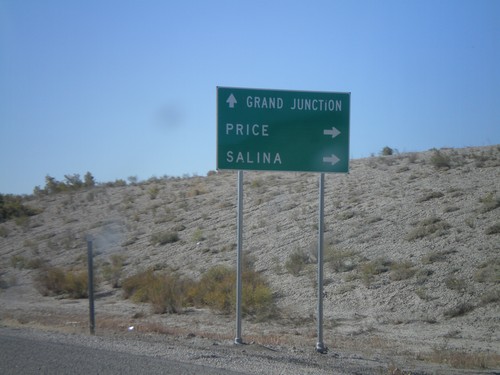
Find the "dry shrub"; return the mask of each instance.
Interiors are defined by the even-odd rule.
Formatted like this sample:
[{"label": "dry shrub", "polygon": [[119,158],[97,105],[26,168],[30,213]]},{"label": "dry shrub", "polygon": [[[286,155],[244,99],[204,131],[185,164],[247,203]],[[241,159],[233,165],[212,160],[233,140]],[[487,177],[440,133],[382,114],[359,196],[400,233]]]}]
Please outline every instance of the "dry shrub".
[{"label": "dry shrub", "polygon": [[[236,271],[224,266],[215,266],[206,272],[198,282],[186,278],[182,278],[176,274],[156,273],[152,270],[139,273],[124,280],[122,286],[124,293],[124,298],[130,298],[137,302],[150,302],[155,313],[181,313],[184,307],[190,306],[207,307],[225,314],[231,314],[235,309],[236,297],[235,293],[236,281]],[[276,309],[273,301],[272,292],[263,278],[260,274],[250,268],[242,273],[242,313],[254,317],[259,320],[269,319],[276,314]]]},{"label": "dry shrub", "polygon": [[444,312],[444,316],[447,318],[451,318],[450,319],[455,317],[462,316],[470,312],[476,308],[477,307],[473,305],[468,303],[461,303],[449,309]]},{"label": "dry shrub", "polygon": [[447,261],[448,255],[455,253],[456,253],[456,250],[443,250],[441,251],[432,251],[422,257],[422,263],[425,264],[432,264],[436,262],[442,262]]},{"label": "dry shrub", "polygon": [[486,305],[492,303],[498,303],[500,300],[500,289],[492,289],[490,290],[486,290],[482,296],[481,297],[481,301],[482,305]]},{"label": "dry shrub", "polygon": [[430,159],[431,164],[437,169],[447,169],[451,168],[451,161],[450,157],[442,153],[438,150],[434,150],[434,151]]},{"label": "dry shrub", "polygon": [[485,229],[485,234],[489,235],[496,234],[500,234],[500,222],[497,223]]},{"label": "dry shrub", "polygon": [[391,264],[390,266],[391,272],[390,276],[391,280],[396,281],[405,280],[410,278],[414,276],[416,272],[416,270],[412,267],[414,266],[411,262],[407,261],[402,261],[404,262],[396,262]]},{"label": "dry shrub", "polygon": [[300,249],[296,249],[289,257],[285,263],[285,267],[289,273],[295,276],[298,276],[305,266],[310,262],[310,258],[306,251]]},{"label": "dry shrub", "polygon": [[432,191],[421,197],[417,199],[417,203],[421,203],[434,199],[440,198],[444,196],[444,195],[442,192]]},{"label": "dry shrub", "polygon": [[206,306],[224,313],[229,313],[234,310],[235,296],[236,274],[230,268],[223,266],[215,266],[206,272],[202,277],[193,293],[193,298],[196,305],[201,306]]},{"label": "dry shrub", "polygon": [[479,269],[476,272],[474,277],[477,282],[484,283],[500,283],[500,258],[494,258],[480,265]]},{"label": "dry shrub", "polygon": [[324,262],[330,264],[333,271],[338,272],[347,272],[351,271],[355,269],[362,258],[354,251],[337,249],[333,247],[328,247],[325,253],[325,257]]},{"label": "dry shrub", "polygon": [[177,242],[179,239],[178,232],[166,231],[164,232],[156,232],[151,235],[151,243],[154,245],[165,245],[165,244]]},{"label": "dry shrub", "polygon": [[454,368],[473,369],[477,369],[498,368],[500,365],[500,355],[493,353],[474,353],[459,351],[455,351],[443,348],[437,348],[427,356],[427,360],[431,362],[447,364]]},{"label": "dry shrub", "polygon": [[500,207],[500,197],[494,196],[496,195],[492,192],[481,198],[480,197],[479,202],[483,204],[482,205],[479,210],[481,213],[485,213],[493,210],[499,207]]},{"label": "dry shrub", "polygon": [[428,236],[437,237],[442,235],[446,233],[447,229],[449,229],[450,225],[439,218],[435,217],[431,217],[420,222],[417,227],[410,231],[406,237],[407,241],[411,241],[427,237]]},{"label": "dry shrub", "polygon": [[125,299],[131,298],[134,302],[147,302],[151,303],[154,313],[162,314],[163,313],[181,313],[186,302],[187,291],[192,283],[190,280],[182,278],[176,274],[156,273],[152,270],[148,270],[132,276],[124,280],[122,285]]},{"label": "dry shrub", "polygon": [[111,283],[114,289],[120,287],[120,280],[122,275],[123,267],[125,263],[125,257],[119,254],[114,254],[109,258],[110,262],[104,263],[102,267],[102,274],[105,280]]},{"label": "dry shrub", "polygon": [[198,186],[189,187],[191,188],[187,191],[187,197],[193,197],[205,194],[207,193],[207,191],[204,185],[200,184],[196,185]]},{"label": "dry shrub", "polygon": [[45,296],[61,295],[75,299],[88,297],[88,276],[86,271],[66,271],[57,267],[43,267],[35,277],[35,286],[40,293]]}]

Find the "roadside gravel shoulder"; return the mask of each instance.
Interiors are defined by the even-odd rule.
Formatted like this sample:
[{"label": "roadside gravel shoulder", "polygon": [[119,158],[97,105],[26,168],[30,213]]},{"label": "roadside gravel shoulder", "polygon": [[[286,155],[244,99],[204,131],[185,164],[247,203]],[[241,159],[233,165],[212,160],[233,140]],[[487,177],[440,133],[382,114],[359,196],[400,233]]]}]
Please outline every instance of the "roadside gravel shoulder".
[{"label": "roadside gravel shoulder", "polygon": [[61,344],[76,345],[98,349],[167,359],[185,363],[193,364],[228,370],[244,374],[302,374],[408,374],[439,374],[443,375],[460,374],[492,374],[492,372],[473,372],[465,370],[460,371],[441,366],[423,364],[413,365],[406,369],[399,369],[393,364],[396,359],[383,356],[375,356],[368,358],[352,353],[334,350],[324,355],[317,353],[312,349],[264,346],[255,343],[236,345],[229,341],[218,341],[192,335],[188,337],[175,337],[158,334],[145,334],[133,332],[125,334],[101,334],[93,336],[82,334],[72,334],[28,328],[12,328],[4,326],[0,328],[2,335],[22,337]]}]

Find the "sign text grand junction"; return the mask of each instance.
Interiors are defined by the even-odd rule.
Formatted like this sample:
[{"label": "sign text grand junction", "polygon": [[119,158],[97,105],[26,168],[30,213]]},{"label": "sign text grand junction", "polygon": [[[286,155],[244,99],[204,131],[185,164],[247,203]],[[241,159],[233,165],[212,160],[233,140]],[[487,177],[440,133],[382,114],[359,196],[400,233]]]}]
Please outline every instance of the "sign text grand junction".
[{"label": "sign text grand junction", "polygon": [[289,171],[348,173],[349,165],[349,133],[350,111],[350,93],[294,91],[217,87],[217,169],[246,170]]}]

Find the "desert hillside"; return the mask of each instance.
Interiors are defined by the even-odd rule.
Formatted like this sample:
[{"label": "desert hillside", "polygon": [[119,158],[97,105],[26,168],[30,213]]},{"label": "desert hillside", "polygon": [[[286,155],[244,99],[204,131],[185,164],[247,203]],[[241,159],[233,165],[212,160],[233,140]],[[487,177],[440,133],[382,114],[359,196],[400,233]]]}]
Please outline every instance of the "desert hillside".
[{"label": "desert hillside", "polygon": [[[325,272],[324,289],[325,343],[330,346],[356,346],[364,350],[394,347],[416,356],[443,350],[488,356],[497,360],[485,366],[499,366],[500,317],[500,150],[498,146],[433,150],[352,160],[349,175],[325,175]],[[217,332],[228,337],[234,334],[233,317],[198,307],[184,314],[154,314],[148,304],[123,300],[121,292],[100,272],[115,254],[124,261],[119,276],[121,280],[145,270],[172,272],[197,281],[215,265],[236,266],[236,172],[214,172],[205,177],[155,178],[142,182],[102,184],[63,192],[24,197],[22,204],[36,210],[36,215],[11,218],[0,224],[0,302],[0,318],[4,323],[25,320],[48,324],[48,316],[71,315],[80,327],[85,325],[85,301],[41,295],[35,286],[36,274],[47,265],[67,270],[86,269],[87,236],[93,239],[101,299],[96,304],[98,316],[125,316],[122,324],[139,326],[148,322],[198,332]],[[245,318],[243,336],[284,344],[298,341],[313,347],[315,343],[316,283],[315,255],[318,232],[318,174],[244,172],[244,254],[257,272],[266,280],[273,295],[275,314],[264,319],[251,316]]]}]

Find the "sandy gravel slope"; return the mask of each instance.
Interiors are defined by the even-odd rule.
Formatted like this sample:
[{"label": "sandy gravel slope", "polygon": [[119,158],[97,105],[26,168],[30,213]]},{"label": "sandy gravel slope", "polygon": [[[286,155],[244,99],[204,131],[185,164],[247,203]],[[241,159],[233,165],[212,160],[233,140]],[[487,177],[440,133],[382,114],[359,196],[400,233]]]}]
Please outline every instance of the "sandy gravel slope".
[{"label": "sandy gravel slope", "polygon": [[[376,371],[387,373],[397,368],[434,373],[441,371],[466,371],[494,373],[500,366],[500,146],[438,150],[448,165],[437,169],[436,151],[352,160],[350,175],[326,175],[325,220],[325,343],[331,350],[327,356],[317,359],[313,350],[316,339],[316,281],[315,250],[318,226],[318,176],[314,174],[245,172],[244,190],[244,251],[271,286],[280,318],[260,322],[248,318],[243,323],[243,339],[250,344],[245,351],[264,346],[271,353],[294,353],[301,358],[328,362],[336,358],[374,361]],[[87,301],[40,296],[32,280],[39,270],[33,260],[68,269],[85,268],[86,236],[92,236],[96,253],[95,262],[102,265],[115,253],[127,258],[122,277],[147,269],[176,271],[195,280],[214,265],[234,266],[236,234],[236,173],[224,172],[202,177],[176,178],[157,178],[127,186],[99,186],[91,189],[26,198],[25,204],[42,209],[41,213],[26,220],[10,220],[0,224],[0,282],[0,318],[3,325],[55,328],[66,332],[87,332]],[[154,315],[149,305],[123,301],[121,291],[102,281],[96,303],[98,331],[128,333],[133,325],[135,334],[155,332],[189,343],[195,341],[211,346],[212,340],[232,354],[232,342],[235,332],[234,318],[204,309],[191,309],[180,315]],[[300,272],[293,274],[285,266],[294,252],[304,253],[309,260]],[[151,235],[168,230],[178,232],[179,242],[154,245]],[[426,367],[437,361],[460,366],[474,366],[473,370],[459,369],[440,364],[434,372]]]}]

